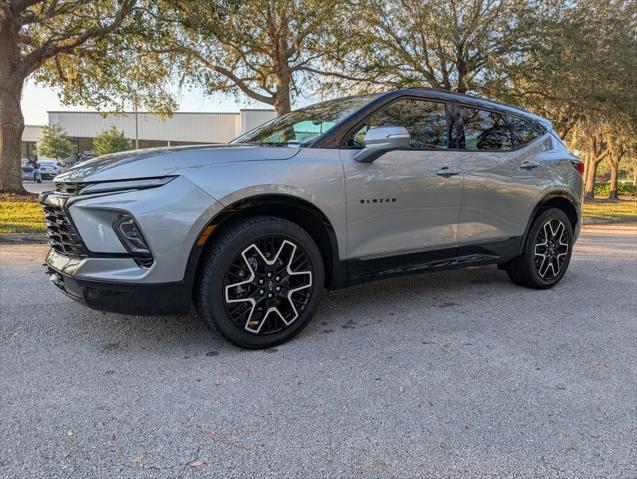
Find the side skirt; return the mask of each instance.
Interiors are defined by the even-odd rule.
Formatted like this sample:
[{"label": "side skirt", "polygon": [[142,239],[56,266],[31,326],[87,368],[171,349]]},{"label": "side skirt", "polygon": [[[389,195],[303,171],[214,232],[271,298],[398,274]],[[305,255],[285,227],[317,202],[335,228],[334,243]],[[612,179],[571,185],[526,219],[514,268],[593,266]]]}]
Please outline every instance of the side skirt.
[{"label": "side skirt", "polygon": [[449,248],[369,259],[354,259],[346,261],[348,276],[347,286],[396,277],[420,273],[442,271],[480,265],[504,263],[517,256],[519,247],[522,237],[518,236],[500,240],[460,246],[455,248]]}]

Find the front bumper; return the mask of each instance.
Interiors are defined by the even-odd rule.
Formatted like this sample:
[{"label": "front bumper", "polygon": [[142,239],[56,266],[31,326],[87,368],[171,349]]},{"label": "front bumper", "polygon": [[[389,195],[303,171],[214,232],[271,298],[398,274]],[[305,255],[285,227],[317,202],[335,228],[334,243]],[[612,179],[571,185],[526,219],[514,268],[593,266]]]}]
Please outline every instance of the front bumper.
[{"label": "front bumper", "polygon": [[[178,178],[162,187],[143,190],[130,190],[96,195],[76,195],[53,192],[42,193],[40,199],[45,208],[57,208],[59,215],[49,212],[46,220],[51,223],[48,233],[52,247],[46,259],[51,282],[62,292],[94,309],[130,314],[174,314],[187,312],[191,305],[191,294],[196,262],[201,249],[195,242],[208,222],[222,207],[216,200],[185,179]],[[135,218],[149,244],[154,260],[149,264],[141,263],[137,257],[127,251],[115,234],[112,224],[113,215],[125,213]]]},{"label": "front bumper", "polygon": [[93,309],[124,314],[147,315],[166,315],[187,313],[191,306],[190,288],[185,281],[180,282],[148,285],[142,284],[109,283],[103,282],[81,280],[49,268],[50,278],[51,283],[68,296],[87,305]]},{"label": "front bumper", "polygon": [[[56,264],[47,261],[51,267],[75,279],[105,283],[143,284],[148,285],[176,283],[184,280],[188,273],[188,261],[197,239],[207,224],[222,208],[221,204],[186,179],[179,177],[164,186],[145,190],[131,190],[95,195],[67,195],[59,193],[43,193],[40,198],[45,207],[55,207],[64,211],[61,220],[68,219],[69,226],[65,223],[65,236],[59,238],[55,231],[48,232],[58,256],[52,256]],[[151,264],[141,264],[139,258],[125,249],[112,227],[113,219],[120,214],[127,214],[135,219],[148,243],[153,260]],[[56,216],[50,219],[56,221],[61,219]]]}]

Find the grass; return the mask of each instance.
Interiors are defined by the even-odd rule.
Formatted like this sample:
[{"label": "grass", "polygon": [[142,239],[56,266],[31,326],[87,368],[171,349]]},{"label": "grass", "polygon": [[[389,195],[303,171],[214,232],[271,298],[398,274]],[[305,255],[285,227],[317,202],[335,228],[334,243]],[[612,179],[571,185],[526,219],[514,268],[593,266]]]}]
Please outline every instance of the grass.
[{"label": "grass", "polygon": [[584,224],[593,222],[597,223],[610,222],[632,222],[637,221],[637,200],[620,200],[616,201],[604,200],[596,200],[585,201],[583,207],[583,220]]},{"label": "grass", "polygon": [[13,233],[45,233],[43,210],[41,205],[36,200],[36,196],[24,196],[6,195],[0,195],[0,234]]},{"label": "grass", "polygon": [[[35,196],[18,196],[2,194],[0,198],[0,234],[15,233],[44,233],[45,231],[42,207],[37,202]],[[584,223],[620,222],[625,221],[637,221],[637,200],[621,200],[617,201],[601,200],[586,201],[583,208]]]}]

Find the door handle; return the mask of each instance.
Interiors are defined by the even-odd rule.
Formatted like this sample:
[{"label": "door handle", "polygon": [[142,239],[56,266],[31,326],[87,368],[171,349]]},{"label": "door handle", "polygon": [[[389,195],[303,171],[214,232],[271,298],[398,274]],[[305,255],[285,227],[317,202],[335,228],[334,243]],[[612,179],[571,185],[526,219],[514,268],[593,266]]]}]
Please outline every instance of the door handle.
[{"label": "door handle", "polygon": [[524,169],[529,170],[536,168],[540,166],[540,163],[536,161],[530,160],[525,160],[520,164],[520,168]]},{"label": "door handle", "polygon": [[454,175],[458,175],[460,173],[459,169],[453,168],[454,169],[445,166],[436,171],[437,176],[449,177]]}]

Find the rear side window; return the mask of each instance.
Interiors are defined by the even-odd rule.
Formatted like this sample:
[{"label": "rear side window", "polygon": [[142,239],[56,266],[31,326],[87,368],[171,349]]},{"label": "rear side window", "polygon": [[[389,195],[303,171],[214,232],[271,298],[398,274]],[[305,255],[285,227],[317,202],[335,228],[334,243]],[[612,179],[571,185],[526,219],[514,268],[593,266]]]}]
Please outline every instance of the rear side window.
[{"label": "rear side window", "polygon": [[508,126],[501,115],[497,113],[483,110],[464,107],[460,107],[461,116],[463,127],[459,133],[457,138],[458,148],[472,150],[510,150],[512,147],[512,142],[511,133]]},{"label": "rear side window", "polygon": [[446,109],[444,103],[413,99],[405,99],[392,102],[371,115],[361,127],[357,128],[347,141],[347,146],[358,147],[364,147],[364,136],[369,129],[381,126],[401,126],[406,128],[410,135],[410,148],[444,149],[448,148],[449,138],[447,124]]},{"label": "rear side window", "polygon": [[510,125],[512,131],[514,147],[520,147],[529,143],[541,135],[529,122],[528,122],[520,118],[511,116],[507,116],[507,119]]}]

